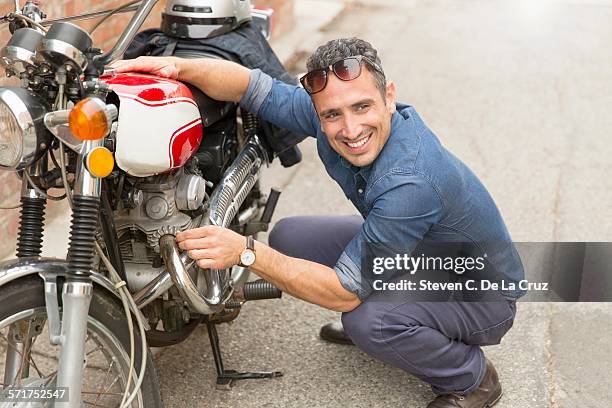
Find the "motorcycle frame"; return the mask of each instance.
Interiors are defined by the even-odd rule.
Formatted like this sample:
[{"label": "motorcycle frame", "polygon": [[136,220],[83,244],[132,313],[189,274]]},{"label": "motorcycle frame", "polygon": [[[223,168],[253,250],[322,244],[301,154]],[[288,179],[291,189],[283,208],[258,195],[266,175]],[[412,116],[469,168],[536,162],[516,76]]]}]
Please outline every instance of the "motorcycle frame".
[{"label": "motorcycle frame", "polygon": [[[55,407],[81,407],[81,391],[83,372],[83,358],[87,327],[87,320],[94,284],[111,292],[119,299],[119,294],[110,280],[103,275],[92,270],[84,271],[77,275],[70,270],[68,261],[50,258],[22,258],[0,264],[0,286],[22,277],[37,274],[44,280],[46,309],[49,322],[50,342],[61,346],[56,386],[70,389],[70,399],[66,402],[56,402]],[[235,289],[240,289],[248,276],[248,270],[239,267],[229,275],[226,271],[212,270],[210,274],[202,274],[209,292],[202,294],[187,272],[193,264],[179,254],[176,244],[167,237],[162,237],[161,242],[165,242],[166,263],[167,269],[134,296],[138,309],[131,308],[133,313],[141,313],[140,308],[157,298],[174,284],[195,311],[201,314],[211,314],[221,310]],[[226,174],[211,198],[211,209],[201,218],[200,225],[211,224],[228,227],[242,203],[258,178],[261,165],[270,162],[267,154],[256,135],[253,135]],[[92,176],[82,163],[85,155],[94,148],[103,145],[103,139],[75,144],[73,140],[64,140],[65,134],[50,128],[55,125],[61,125],[66,116],[60,111],[49,112],[45,121],[50,131],[77,154],[76,180],[73,189],[73,195],[91,198],[102,202],[98,213],[103,220],[102,232],[111,262],[121,278],[126,279],[120,252],[115,250],[117,246],[117,236],[112,224],[112,213],[107,195],[103,191],[103,179]],[[109,52],[95,56],[90,60],[89,79],[97,80],[106,66],[124,52],[158,0],[143,0],[121,36]],[[62,290],[63,309],[60,317],[57,295],[57,277],[65,278]],[[24,191],[32,192],[24,178]],[[225,200],[230,192],[230,202]],[[240,191],[232,191],[238,187]]]}]

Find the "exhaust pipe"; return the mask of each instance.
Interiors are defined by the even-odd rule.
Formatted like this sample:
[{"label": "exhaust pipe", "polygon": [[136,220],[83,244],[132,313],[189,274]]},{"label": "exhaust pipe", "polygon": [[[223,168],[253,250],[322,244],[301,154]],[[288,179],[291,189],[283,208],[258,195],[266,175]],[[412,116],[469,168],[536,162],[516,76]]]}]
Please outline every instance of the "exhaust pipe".
[{"label": "exhaust pipe", "polygon": [[[226,270],[217,270],[213,269],[203,274],[206,284],[206,293],[202,294],[187,272],[193,265],[194,261],[189,259],[185,253],[181,255],[177,246],[173,235],[165,235],[160,238],[160,253],[166,267],[165,271],[136,295],[138,307],[143,307],[159,296],[170,287],[170,281],[174,283],[183,298],[187,300],[191,307],[200,314],[210,314],[215,313],[223,309],[224,303],[229,297],[227,292],[230,288],[229,275]],[[257,181],[262,163],[267,162],[267,156],[256,135],[253,135],[241,151],[234,162],[227,171],[212,196],[209,211],[200,224],[210,224],[227,227],[237,214],[242,203]]]},{"label": "exhaust pipe", "polygon": [[185,264],[181,258],[177,244],[173,235],[165,235],[160,238],[160,252],[166,267],[175,285],[184,299],[200,314],[211,314],[219,311],[223,309],[223,295],[226,288],[219,271],[213,270],[211,274],[205,274],[206,280],[206,293],[202,294],[198,291],[197,287],[189,275],[187,271],[193,264],[193,260]]},{"label": "exhaust pipe", "polygon": [[259,171],[262,163],[267,160],[266,154],[261,146],[258,138],[255,134],[246,144],[234,162],[227,171],[212,195],[208,219],[211,224],[219,226],[227,227],[238,212],[239,208],[257,180]]}]

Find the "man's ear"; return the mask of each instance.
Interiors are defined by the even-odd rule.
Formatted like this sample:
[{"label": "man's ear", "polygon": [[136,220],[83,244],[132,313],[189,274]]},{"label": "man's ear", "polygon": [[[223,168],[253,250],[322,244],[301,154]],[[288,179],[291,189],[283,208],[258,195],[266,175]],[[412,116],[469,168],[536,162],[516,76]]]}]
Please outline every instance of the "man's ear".
[{"label": "man's ear", "polygon": [[386,87],[385,100],[387,108],[391,114],[396,111],[396,88],[394,82],[391,81],[387,83]]}]

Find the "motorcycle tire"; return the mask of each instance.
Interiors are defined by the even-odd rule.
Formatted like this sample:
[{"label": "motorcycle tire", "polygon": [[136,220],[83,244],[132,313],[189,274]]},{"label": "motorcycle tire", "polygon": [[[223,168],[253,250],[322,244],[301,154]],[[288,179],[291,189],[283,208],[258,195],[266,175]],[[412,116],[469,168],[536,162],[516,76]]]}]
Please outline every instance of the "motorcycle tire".
[{"label": "motorcycle tire", "polygon": [[[0,328],[5,328],[7,319],[21,312],[34,310],[43,313],[45,307],[44,282],[39,276],[34,275],[18,279],[0,287]],[[129,331],[125,315],[125,311],[119,299],[95,284],[89,310],[88,325],[88,335],[94,326],[103,326],[115,338],[110,340],[119,342],[125,355],[129,355],[130,348],[129,337]],[[160,394],[160,389],[154,363],[149,349],[147,347],[147,361],[145,375],[141,388],[141,397],[142,405],[136,404],[137,398],[132,402],[132,406],[140,406],[144,408],[158,408],[163,406]],[[137,328],[135,328],[135,372],[139,372],[141,357],[140,337]],[[39,340],[48,342],[48,338]],[[61,293],[59,299],[61,309]],[[58,278],[58,287],[61,281]]]}]

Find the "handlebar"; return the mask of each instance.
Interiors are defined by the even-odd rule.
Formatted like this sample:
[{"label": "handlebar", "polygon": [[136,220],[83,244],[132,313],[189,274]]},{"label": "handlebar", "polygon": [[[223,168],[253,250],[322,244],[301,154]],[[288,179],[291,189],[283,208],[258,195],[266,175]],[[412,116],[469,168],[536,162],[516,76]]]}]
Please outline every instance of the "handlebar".
[{"label": "handlebar", "polygon": [[[116,44],[107,53],[95,56],[93,60],[95,65],[101,68],[109,64],[123,54],[150,13],[159,0],[144,0],[136,7],[126,7],[123,11],[127,11],[136,10],[126,28],[119,38]],[[72,17],[58,18],[59,19],[41,21],[38,23],[44,26],[49,25],[55,22],[60,22],[82,19],[94,18],[110,12],[94,12]],[[16,13],[20,14],[21,10],[19,6],[19,0],[15,0],[15,7]]]},{"label": "handlebar", "polygon": [[136,12],[121,35],[117,42],[110,51],[104,54],[94,57],[94,63],[102,65],[107,65],[125,52],[130,43],[157,2],[159,0],[143,0]]},{"label": "handlebar", "polygon": [[[49,26],[57,22],[61,22],[80,21],[85,20],[92,19],[105,16],[113,12],[113,10],[105,10],[99,11],[85,13],[72,16],[55,18],[51,19],[47,19],[40,22],[41,26]],[[139,5],[134,5],[127,7],[123,8],[119,11],[115,13],[124,13],[134,11],[138,9]]]}]

